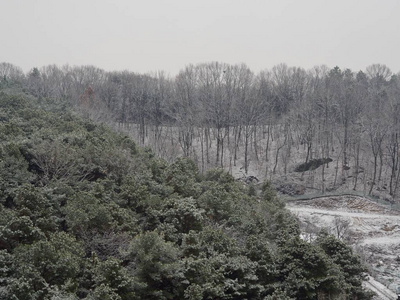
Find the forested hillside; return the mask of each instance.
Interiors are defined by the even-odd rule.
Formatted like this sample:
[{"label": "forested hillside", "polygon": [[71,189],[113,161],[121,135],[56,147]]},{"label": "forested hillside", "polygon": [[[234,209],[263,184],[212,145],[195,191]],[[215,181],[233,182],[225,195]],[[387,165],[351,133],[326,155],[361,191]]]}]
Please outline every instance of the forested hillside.
[{"label": "forested hillside", "polygon": [[[85,83],[85,71],[80,79],[84,90],[63,85],[62,80],[53,85],[46,85],[64,74],[54,67],[51,75],[36,69],[26,78],[11,66],[8,73],[2,76],[0,96],[0,299],[7,299],[212,299],[370,299],[361,286],[364,269],[359,260],[344,243],[323,232],[311,243],[301,240],[298,223],[276,196],[268,183],[264,183],[260,189],[252,185],[243,184],[221,169],[211,169],[201,173],[193,160],[180,158],[171,163],[157,157],[151,150],[140,148],[126,135],[114,132],[106,127],[78,117],[68,108],[71,101],[67,93],[73,91],[79,95],[81,112],[93,115],[96,111],[93,106],[107,107],[114,117],[120,114],[105,102],[95,102],[100,94],[94,80]],[[173,121],[169,114],[159,113],[158,125]],[[141,115],[143,130],[147,131],[149,120]],[[125,112],[132,119],[132,110],[121,108],[120,113]],[[120,73],[114,80],[126,76]],[[118,90],[125,86],[118,82]],[[163,91],[161,87],[149,91]],[[103,117],[108,114],[99,109]]]},{"label": "forested hillside", "polygon": [[63,99],[74,105],[83,116],[109,123],[126,132],[140,145],[150,147],[157,156],[171,162],[180,156],[192,158],[202,173],[213,167],[221,167],[236,176],[235,170],[272,180],[283,177],[286,181],[291,174],[301,174],[302,185],[323,192],[343,189],[359,191],[367,195],[379,196],[392,202],[398,202],[400,176],[399,143],[400,124],[399,120],[400,86],[399,76],[384,65],[374,64],[361,71],[320,66],[307,70],[282,64],[256,74],[245,65],[236,65],[215,62],[186,66],[173,78],[162,72],[151,74],[139,74],[131,72],[108,72],[92,66],[66,66],[60,67],[53,65],[33,69],[25,75],[18,67],[5,63],[0,64],[1,85],[6,85],[17,82],[36,97]]}]

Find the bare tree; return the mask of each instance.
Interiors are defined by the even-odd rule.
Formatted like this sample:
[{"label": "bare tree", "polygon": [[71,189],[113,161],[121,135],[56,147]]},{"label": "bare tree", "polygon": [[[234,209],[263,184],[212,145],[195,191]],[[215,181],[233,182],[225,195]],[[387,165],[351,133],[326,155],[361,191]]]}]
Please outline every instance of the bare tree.
[{"label": "bare tree", "polygon": [[150,121],[153,128],[153,147],[156,151],[156,153],[160,153],[165,150],[162,141],[163,125],[167,125],[169,121],[167,117],[166,110],[167,104],[173,96],[173,82],[169,79],[165,73],[160,71],[156,73],[151,77],[155,78],[151,81],[150,94],[149,110],[148,112]]},{"label": "bare tree", "polygon": [[366,72],[369,77],[372,78],[380,77],[384,80],[389,80],[392,74],[391,70],[384,64],[372,64],[366,68]]},{"label": "bare tree", "polygon": [[273,123],[275,122],[273,113],[275,109],[274,104],[274,98],[273,89],[270,77],[271,77],[271,73],[267,71],[262,71],[257,76],[255,85],[257,96],[263,107],[263,115],[261,121],[263,128],[263,137],[266,138],[265,151],[265,161],[268,162],[269,160],[269,154],[271,139]]},{"label": "bare tree", "polygon": [[400,176],[400,156],[399,158],[400,150],[400,103],[398,99],[400,92],[400,81],[397,76],[393,76],[390,83],[388,94],[388,101],[387,112],[388,120],[391,125],[389,128],[389,136],[386,148],[389,156],[390,175],[389,188],[389,192],[392,197],[396,199]]},{"label": "bare tree", "polygon": [[24,78],[25,77],[23,72],[21,68],[9,63],[4,62],[0,62],[0,82],[4,83],[9,82],[7,83],[17,82],[21,82]]},{"label": "bare tree", "polygon": [[192,149],[194,130],[195,126],[200,124],[198,123],[200,110],[198,98],[198,87],[199,83],[198,74],[198,70],[193,65],[185,66],[185,69],[180,71],[175,80],[175,85],[176,97],[171,98],[168,107],[168,114],[175,121],[179,131],[179,141],[185,157],[189,157]]},{"label": "bare tree", "polygon": [[245,173],[248,174],[249,160],[249,145],[252,134],[254,133],[259,122],[264,113],[263,101],[261,97],[257,97],[257,91],[254,86],[254,75],[248,67],[242,64],[237,70],[238,74],[238,89],[235,104],[235,114],[244,130],[243,136],[244,138],[244,165]]},{"label": "bare tree", "polygon": [[350,220],[342,218],[343,217],[335,217],[332,224],[333,230],[335,234],[338,239],[343,240],[345,239],[349,231]]},{"label": "bare tree", "polygon": [[199,75],[199,99],[202,103],[204,111],[205,122],[208,123],[211,128],[215,129],[216,145],[216,157],[215,164],[218,165],[223,166],[224,144],[224,140],[227,135],[227,131],[223,129],[229,127],[231,113],[232,97],[232,91],[227,88],[229,86],[225,83],[231,80],[232,72],[232,68],[227,64],[216,62],[198,65]]}]

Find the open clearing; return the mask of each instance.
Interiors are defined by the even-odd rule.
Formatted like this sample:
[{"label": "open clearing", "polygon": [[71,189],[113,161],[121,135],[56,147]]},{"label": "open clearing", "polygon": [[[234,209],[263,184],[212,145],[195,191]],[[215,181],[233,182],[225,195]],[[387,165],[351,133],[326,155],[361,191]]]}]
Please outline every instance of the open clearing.
[{"label": "open clearing", "polygon": [[330,196],[307,200],[289,201],[287,206],[300,220],[304,238],[312,240],[315,235],[321,228],[325,228],[340,238],[346,240],[359,254],[364,262],[368,265],[370,272],[374,279],[381,283],[380,285],[372,279],[366,283],[366,287],[374,290],[379,289],[380,293],[378,299],[396,299],[395,293],[400,286],[400,212],[396,210],[381,206],[363,197],[346,195],[347,196]]}]

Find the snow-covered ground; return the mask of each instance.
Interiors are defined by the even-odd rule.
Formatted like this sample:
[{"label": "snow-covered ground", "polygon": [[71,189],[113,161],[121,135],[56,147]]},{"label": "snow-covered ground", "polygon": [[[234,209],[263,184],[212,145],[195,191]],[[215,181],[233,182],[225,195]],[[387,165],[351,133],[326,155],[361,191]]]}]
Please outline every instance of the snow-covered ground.
[{"label": "snow-covered ground", "polygon": [[373,289],[379,287],[386,296],[391,293],[387,291],[382,286],[391,290],[392,296],[381,297],[377,299],[397,299],[394,294],[400,287],[400,212],[377,204],[363,197],[346,195],[347,196],[333,196],[321,197],[311,200],[291,201],[287,203],[287,206],[300,220],[304,238],[312,240],[316,233],[322,228],[326,228],[333,234],[349,243],[361,257],[364,262],[368,265],[371,275],[383,285],[379,285],[371,281],[365,284],[367,287]]},{"label": "snow-covered ground", "polygon": [[368,281],[364,282],[364,286],[372,291],[376,294],[375,299],[378,300],[397,300],[397,294],[392,291],[379,282],[376,281],[373,277],[369,276]]}]

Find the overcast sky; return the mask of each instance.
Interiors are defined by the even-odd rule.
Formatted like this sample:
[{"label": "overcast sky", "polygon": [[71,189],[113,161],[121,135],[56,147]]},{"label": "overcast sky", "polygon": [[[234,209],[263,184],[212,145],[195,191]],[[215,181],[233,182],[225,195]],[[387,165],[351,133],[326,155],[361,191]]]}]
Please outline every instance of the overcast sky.
[{"label": "overcast sky", "polygon": [[386,64],[394,73],[400,71],[400,0],[394,0],[221,0],[140,0],[0,0],[0,25],[1,31],[0,62],[9,62],[21,67],[24,71],[50,64],[93,65],[106,70],[127,70],[143,73],[151,71],[164,70],[174,75],[187,64],[216,61],[231,63],[246,63],[253,71],[257,72],[283,62],[291,66],[310,68],[316,65],[325,64],[330,67],[350,68],[354,71],[362,70],[374,63]]}]

